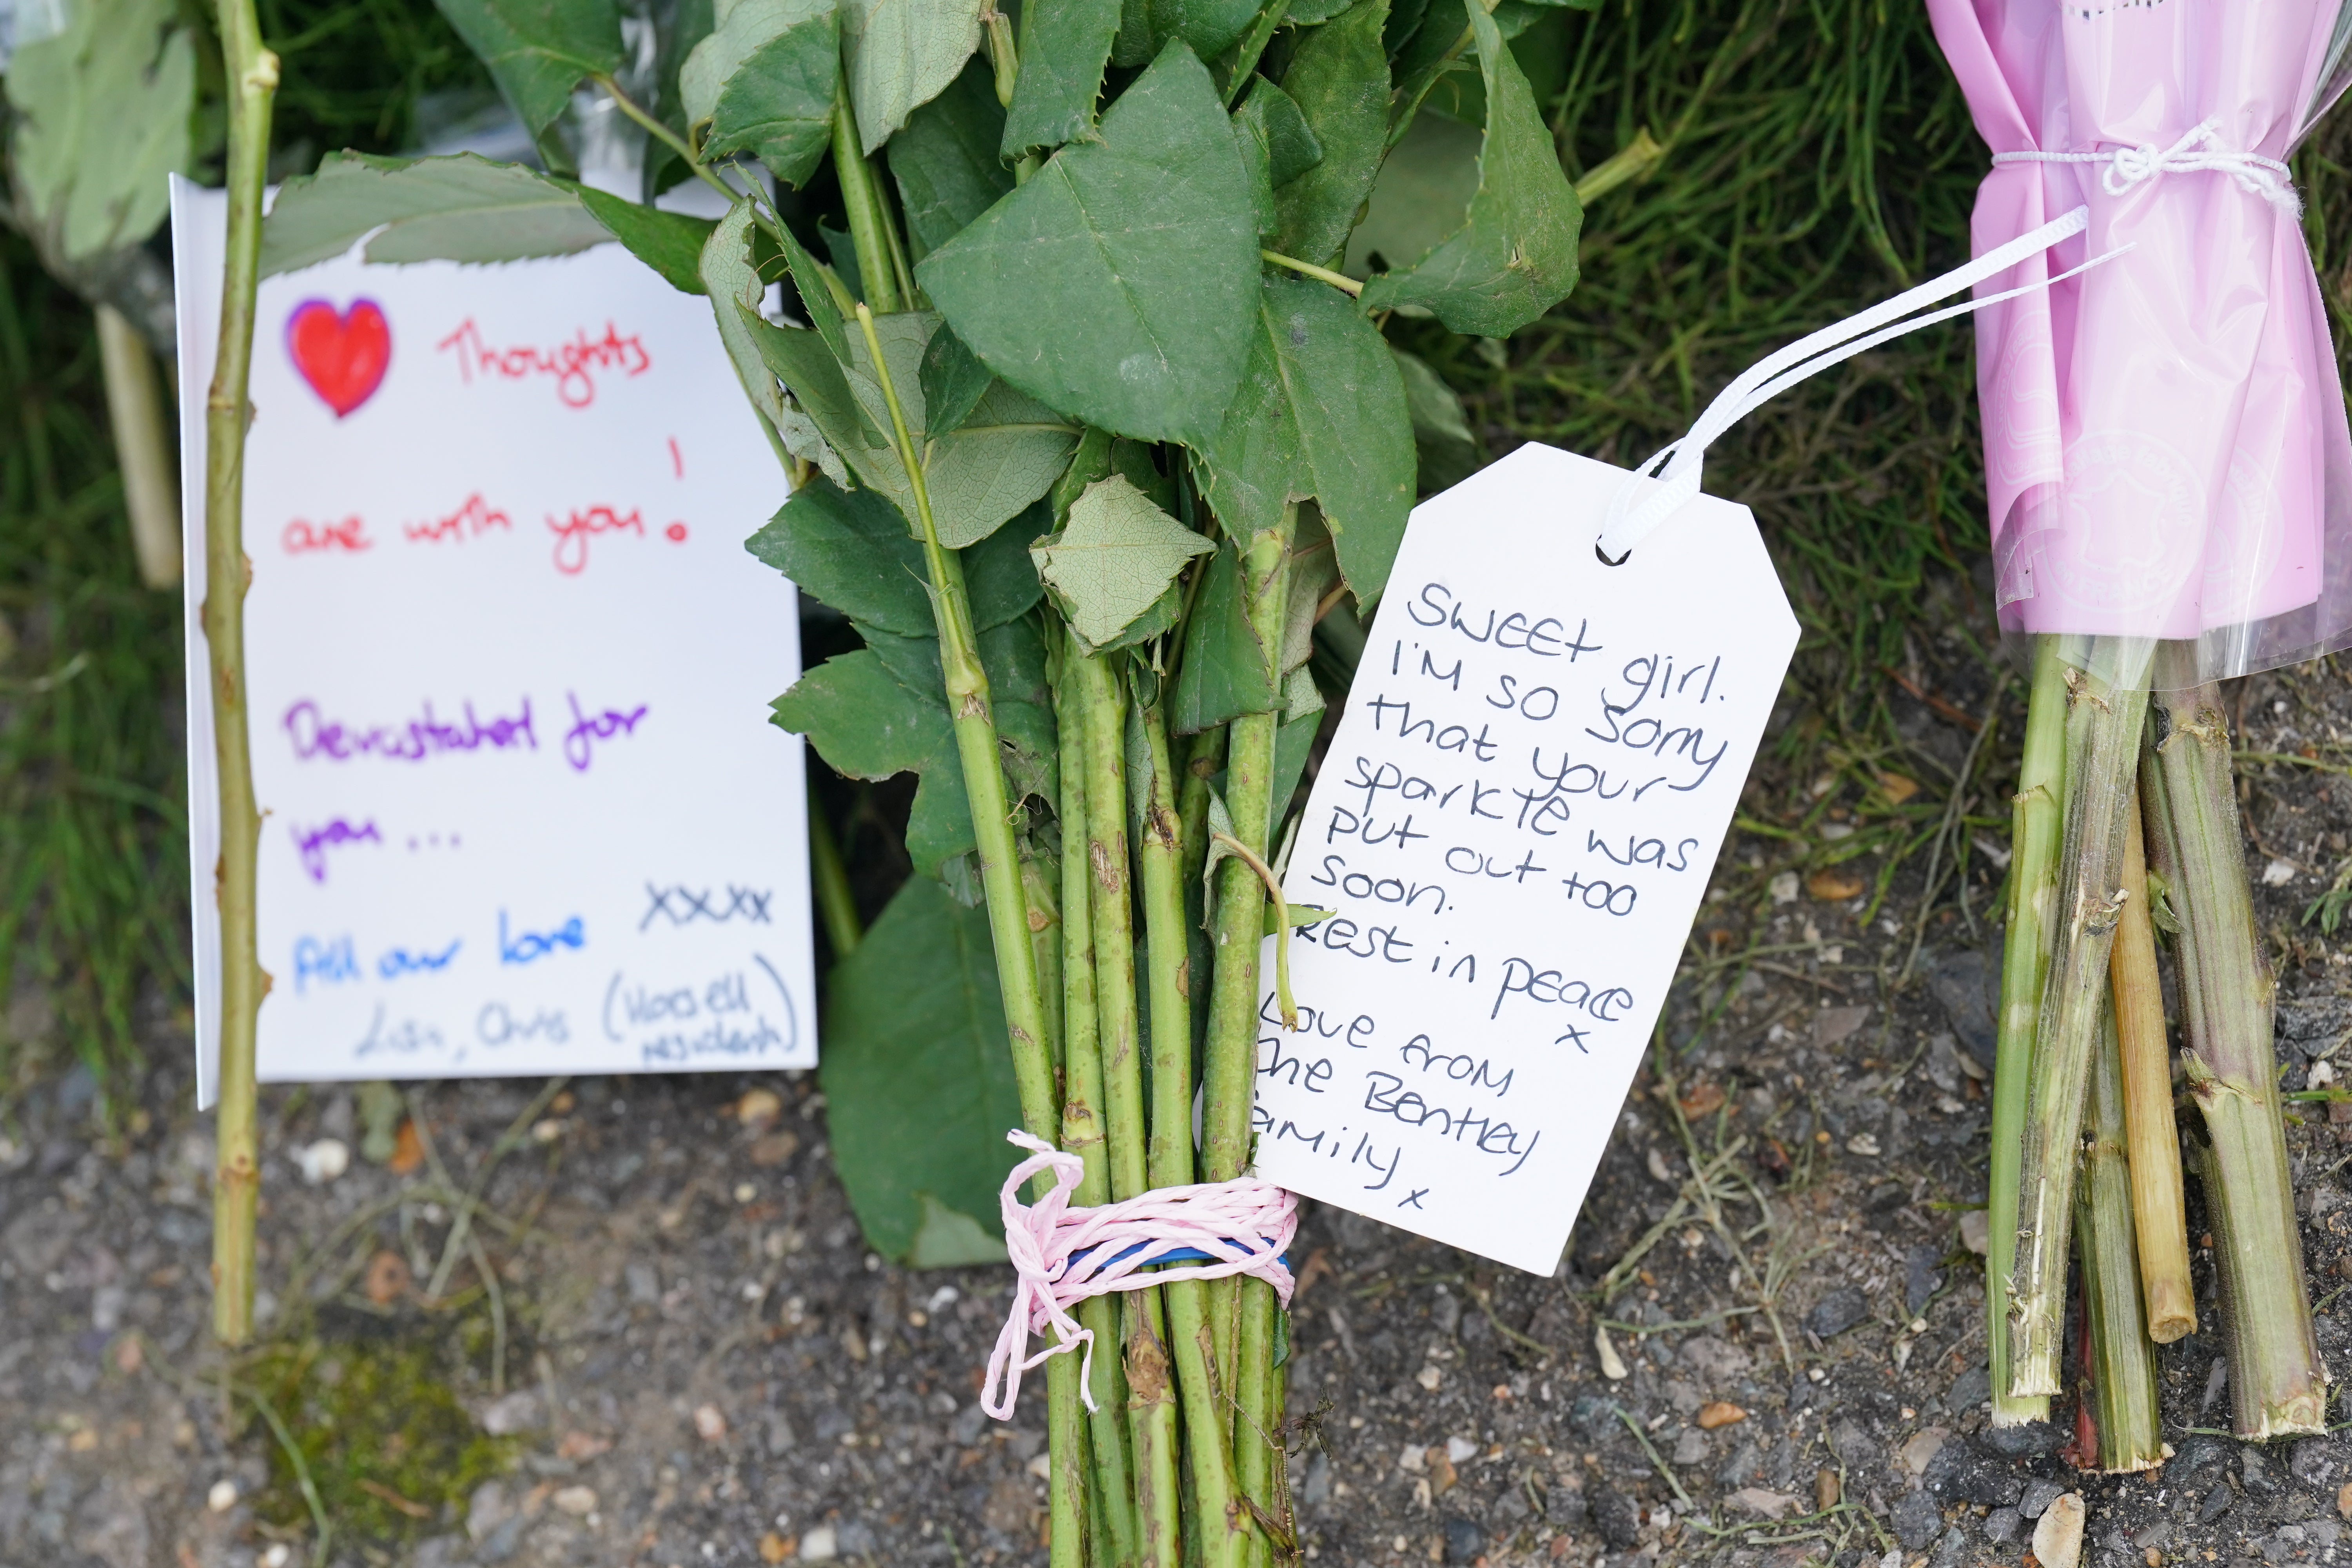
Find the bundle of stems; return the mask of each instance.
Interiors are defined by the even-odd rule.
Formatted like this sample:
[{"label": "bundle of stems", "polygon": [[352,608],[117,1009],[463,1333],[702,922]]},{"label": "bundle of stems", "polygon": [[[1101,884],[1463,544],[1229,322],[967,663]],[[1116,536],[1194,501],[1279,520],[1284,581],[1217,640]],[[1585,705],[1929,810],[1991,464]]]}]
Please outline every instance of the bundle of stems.
[{"label": "bundle of stems", "polygon": [[2272,980],[2255,933],[2224,720],[2214,687],[2196,682],[2195,647],[2135,638],[2039,638],[2016,813],[1994,1110],[1987,1289],[1996,1425],[2047,1419],[2049,1396],[2059,1394],[2067,1260],[2077,1246],[2084,1263],[2083,1459],[2112,1471],[2160,1463],[2152,1350],[2196,1328],[2151,889],[2163,893],[2177,925],[2186,1077],[2202,1124],[2189,1142],[2212,1210],[2236,1430],[2250,1440],[2324,1429],[2325,1385],[2302,1269],[2273,1054]]}]

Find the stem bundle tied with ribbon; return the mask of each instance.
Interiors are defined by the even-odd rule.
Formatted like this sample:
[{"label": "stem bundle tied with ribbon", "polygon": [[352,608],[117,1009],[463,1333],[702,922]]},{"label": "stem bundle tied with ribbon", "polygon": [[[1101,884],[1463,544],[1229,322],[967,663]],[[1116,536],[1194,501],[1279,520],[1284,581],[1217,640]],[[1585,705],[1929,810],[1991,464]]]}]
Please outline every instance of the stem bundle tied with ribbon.
[{"label": "stem bundle tied with ribbon", "polygon": [[[2137,1469],[2160,1453],[2150,1348],[2195,1330],[2178,1139],[2185,1135],[2211,1217],[2234,1426],[2248,1439],[2324,1430],[2326,1391],[2303,1272],[2272,1040],[2273,984],[2253,916],[2218,679],[2291,663],[2352,642],[2352,591],[2322,567],[2352,549],[2352,441],[2288,159],[2347,81],[2338,0],[2305,0],[2264,10],[2214,6],[2063,8],[2046,0],[1929,0],[1930,17],[1991,155],[1972,226],[1985,260],[2056,210],[2083,213],[2082,251],[2116,258],[2087,278],[2029,258],[1987,281],[2014,286],[1975,320],[1998,613],[2034,668],[2016,815],[1992,1118],[1987,1296],[1994,1423],[2044,1420],[2063,1391],[2069,1267],[2079,1242],[2087,1329],[2084,1466]],[[2180,994],[2181,1068],[2197,1115],[2176,1126],[2160,979],[2168,956]]]},{"label": "stem bundle tied with ribbon", "polygon": [[[1326,712],[1362,640],[1318,631],[1381,595],[1415,495],[1415,408],[1453,395],[1383,336],[1396,312],[1500,339],[1557,304],[1573,283],[1580,210],[1535,93],[1487,4],[1393,16],[1385,1],[1171,11],[1113,30],[1076,0],[913,12],[887,30],[848,5],[661,12],[656,80],[639,80],[609,3],[440,0],[542,145],[558,146],[583,80],[646,134],[647,190],[692,178],[730,204],[725,218],[694,219],[480,159],[327,160],[272,207],[270,256],[331,254],[355,218],[480,262],[574,247],[599,224],[677,287],[701,293],[792,492],[751,549],[843,616],[863,646],[810,669],[774,711],[844,775],[919,774],[903,839],[913,874],[835,973],[824,1071],[844,1182],[876,1248],[903,1261],[968,1260],[998,1215],[1007,1121],[1042,1152],[1013,1173],[1033,1198],[1002,1212],[1024,1291],[989,1398],[1006,1410],[1031,1326],[1056,1336],[1045,1358],[1052,1563],[1253,1568],[1303,1552],[1287,1491],[1284,1358],[1293,1200],[1247,1178],[1265,937],[1315,915],[1281,900],[1276,848]],[[1484,91],[1460,217],[1427,253],[1374,271],[1346,260],[1384,163],[1448,72]],[[1158,1241],[1171,1226],[1215,1260],[1175,1263]],[[1523,40],[1559,39],[1560,20],[1508,16]],[[975,1082],[971,1041],[1001,1042]]]}]

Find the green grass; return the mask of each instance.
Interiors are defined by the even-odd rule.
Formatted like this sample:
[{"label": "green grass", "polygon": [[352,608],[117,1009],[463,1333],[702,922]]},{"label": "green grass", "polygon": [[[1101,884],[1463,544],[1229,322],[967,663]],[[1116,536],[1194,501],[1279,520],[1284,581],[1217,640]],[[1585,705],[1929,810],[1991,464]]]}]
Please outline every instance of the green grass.
[{"label": "green grass", "polygon": [[[140,1007],[185,1008],[189,982],[184,769],[177,738],[182,674],[180,595],[145,591],[137,582],[105,414],[93,325],[82,302],[43,273],[18,236],[0,229],[0,1100],[60,1054],[79,1058],[109,1093],[137,1063]],[[264,26],[287,68],[275,121],[283,172],[299,170],[333,147],[388,153],[409,143],[425,94],[487,101],[489,79],[434,7],[409,0],[261,0]],[[19,981],[46,992],[56,1021],[40,1051],[9,1037],[5,1008]]]},{"label": "green grass", "polygon": [[[152,593],[138,584],[103,407],[94,331],[87,310],[43,273],[19,238],[0,237],[0,615],[14,637],[0,632],[0,995],[26,982],[46,992],[55,1010],[52,1037],[89,1066],[102,1089],[136,1059],[135,1014],[142,996],[184,997],[188,976],[183,769],[175,734],[182,668],[178,595]],[[0,1096],[38,1065],[0,1022]]]}]

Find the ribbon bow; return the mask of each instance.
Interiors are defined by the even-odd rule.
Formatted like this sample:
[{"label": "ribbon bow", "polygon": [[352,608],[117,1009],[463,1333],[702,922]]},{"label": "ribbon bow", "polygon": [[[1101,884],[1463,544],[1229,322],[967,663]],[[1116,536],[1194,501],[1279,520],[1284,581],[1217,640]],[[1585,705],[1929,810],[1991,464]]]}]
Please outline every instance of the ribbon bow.
[{"label": "ribbon bow", "polygon": [[2226,173],[2242,188],[2293,216],[2300,217],[2301,203],[2289,182],[2291,171],[2284,162],[2247,152],[2205,151],[2220,135],[2221,121],[2210,118],[2189,131],[2168,147],[2160,149],[2153,144],[2116,148],[2111,153],[2011,152],[1993,154],[1992,163],[2105,163],[2100,184],[2108,195],[2118,196],[2158,174],[2208,172]]},{"label": "ribbon bow", "polygon": [[[1034,1152],[1011,1172],[1000,1194],[1007,1252],[1018,1276],[1012,1307],[989,1363],[980,1404],[996,1420],[1010,1418],[1022,1374],[1054,1355],[1082,1348],[1081,1395],[1089,1410],[1097,1408],[1090,1390],[1093,1334],[1071,1315],[1070,1306],[1091,1297],[1181,1280],[1254,1275],[1268,1281],[1286,1306],[1295,1285],[1283,1256],[1297,1230],[1297,1198],[1279,1186],[1248,1178],[1152,1190],[1113,1205],[1072,1207],[1068,1200],[1084,1173],[1082,1160],[1018,1130],[1006,1141]],[[1055,1184],[1032,1206],[1021,1204],[1018,1190],[1036,1172],[1051,1168]],[[1029,1333],[1051,1328],[1057,1342],[1024,1357]],[[1202,1263],[1143,1273],[1148,1265],[1169,1258],[1201,1258]]]}]

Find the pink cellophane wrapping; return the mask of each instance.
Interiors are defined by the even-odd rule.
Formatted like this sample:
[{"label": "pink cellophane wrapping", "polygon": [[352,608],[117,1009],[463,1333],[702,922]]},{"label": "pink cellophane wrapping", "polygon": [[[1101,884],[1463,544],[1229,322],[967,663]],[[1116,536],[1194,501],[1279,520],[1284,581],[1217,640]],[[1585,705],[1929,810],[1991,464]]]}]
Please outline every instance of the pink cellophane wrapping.
[{"label": "pink cellophane wrapping", "polygon": [[[2157,173],[2114,194],[2105,163],[2013,163],[1990,168],[1973,210],[1972,244],[1979,255],[2078,206],[2088,207],[2088,230],[1979,287],[1987,294],[2037,281],[2127,245],[2133,248],[2087,273],[1977,313],[1978,372],[2000,616],[2003,631],[2196,639],[2207,679],[2277,666],[2352,643],[2352,447],[2323,301],[2293,205],[2217,169]],[[1927,0],[1935,31],[1992,151],[2112,153],[2118,149],[2170,149],[2208,120],[2216,129],[2203,151],[2284,158],[2323,104],[2319,79],[2341,0]]]}]

